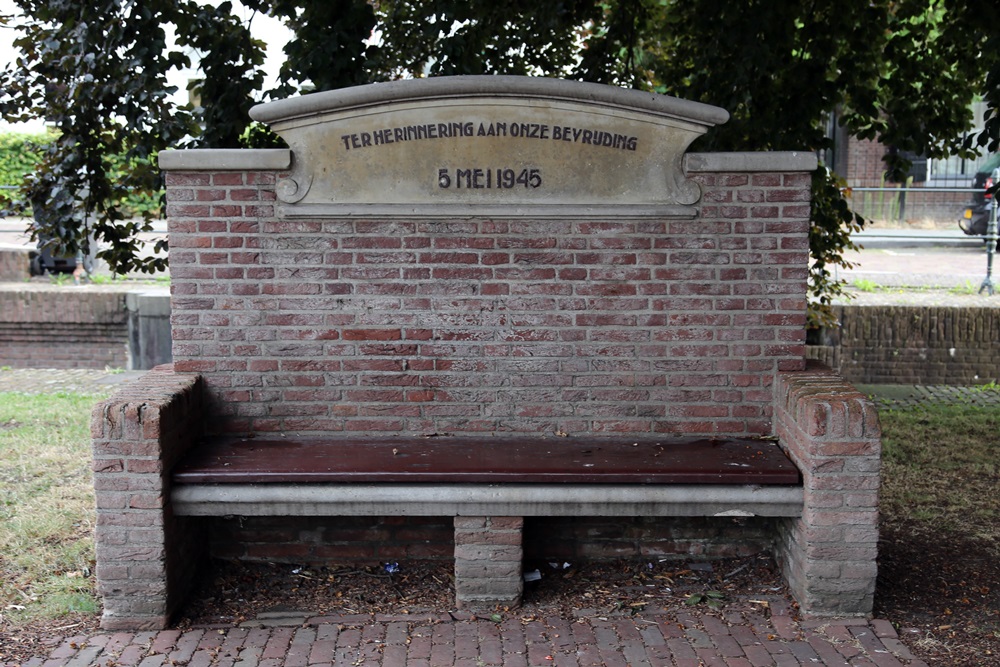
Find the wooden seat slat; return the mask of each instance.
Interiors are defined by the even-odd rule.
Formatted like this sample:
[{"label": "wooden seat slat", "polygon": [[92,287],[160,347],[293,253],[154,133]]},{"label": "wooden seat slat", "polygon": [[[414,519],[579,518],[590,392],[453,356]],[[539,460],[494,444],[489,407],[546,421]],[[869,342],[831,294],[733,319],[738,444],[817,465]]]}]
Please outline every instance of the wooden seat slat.
[{"label": "wooden seat slat", "polygon": [[458,437],[386,438],[347,437],[334,439],[214,439],[198,444],[172,473],[175,484],[299,483],[548,483],[719,484],[801,484],[799,471],[775,442],[753,439],[663,438],[615,438],[503,437],[474,439]]}]

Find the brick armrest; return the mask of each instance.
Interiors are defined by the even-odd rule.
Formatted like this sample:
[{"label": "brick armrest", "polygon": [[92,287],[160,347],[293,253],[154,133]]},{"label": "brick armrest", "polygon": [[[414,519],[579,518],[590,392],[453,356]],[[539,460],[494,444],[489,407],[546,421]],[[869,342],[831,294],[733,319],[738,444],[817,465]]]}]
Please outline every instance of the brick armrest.
[{"label": "brick armrest", "polygon": [[201,376],[190,373],[175,373],[169,363],[155,368],[138,379],[125,385],[110,397],[97,405],[92,413],[91,430],[94,452],[94,475],[122,472],[132,463],[131,472],[144,474],[168,471],[201,436],[203,423]]},{"label": "brick armrest", "polygon": [[802,518],[788,521],[783,527],[777,556],[783,561],[786,579],[806,613],[816,616],[843,615],[866,615],[871,614],[875,584],[878,529],[878,492],[880,484],[881,432],[875,405],[869,399],[838,375],[822,365],[812,363],[805,371],[779,373],[775,383],[774,429],[780,443],[803,474],[804,505]]},{"label": "brick armrest", "polygon": [[170,365],[163,365],[127,385],[96,406],[92,414],[91,428],[97,517],[96,538],[98,588],[106,603],[102,624],[106,629],[162,628],[185,591],[185,572],[175,564],[189,559],[198,536],[180,529],[169,505],[169,471],[202,434],[203,416],[202,380],[198,374],[175,373]]}]

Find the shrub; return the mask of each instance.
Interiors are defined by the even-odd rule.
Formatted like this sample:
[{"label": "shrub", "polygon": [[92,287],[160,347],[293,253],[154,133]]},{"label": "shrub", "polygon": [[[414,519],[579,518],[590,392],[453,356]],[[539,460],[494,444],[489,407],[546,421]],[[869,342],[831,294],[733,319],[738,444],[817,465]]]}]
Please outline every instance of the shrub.
[{"label": "shrub", "polygon": [[36,163],[40,156],[39,146],[47,143],[53,139],[54,135],[50,133],[27,134],[23,133],[0,133],[0,186],[11,186],[20,187],[25,176],[33,171]]},{"label": "shrub", "polygon": [[[57,138],[56,133],[50,131],[36,134],[20,133],[0,133],[0,188],[0,209],[7,207],[12,200],[17,199],[17,191],[8,189],[10,187],[20,188],[26,176],[32,172],[41,156],[40,147]],[[140,215],[145,212],[158,211],[162,193],[137,193],[126,196],[121,203],[127,215]],[[122,172],[124,158],[111,157],[113,172]]]}]

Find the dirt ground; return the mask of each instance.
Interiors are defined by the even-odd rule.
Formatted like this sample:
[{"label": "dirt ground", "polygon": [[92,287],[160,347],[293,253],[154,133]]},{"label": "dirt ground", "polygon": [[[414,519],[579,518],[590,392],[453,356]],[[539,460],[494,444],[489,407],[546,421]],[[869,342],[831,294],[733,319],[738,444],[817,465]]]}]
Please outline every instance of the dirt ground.
[{"label": "dirt ground", "polygon": [[[322,615],[329,612],[402,614],[455,609],[451,563],[423,561],[340,568],[301,568],[293,566],[260,564],[218,564],[196,594],[180,626],[244,622],[272,609],[299,609]],[[537,573],[538,581],[527,581],[520,614],[566,615],[639,612],[647,607],[685,606],[691,595],[714,594],[723,606],[728,598],[785,596],[786,592],[772,560],[766,557],[696,562],[685,561],[592,563],[577,567],[567,563],[528,563],[526,574]],[[711,597],[706,595],[698,604],[706,607]],[[399,567],[392,575],[387,571]]]},{"label": "dirt ground", "polygon": [[[992,556],[991,545],[938,540],[931,536],[910,535],[890,527],[883,529],[875,616],[893,621],[907,647],[930,665],[944,667],[980,667],[1000,664],[1000,562]],[[414,613],[454,609],[450,566],[447,562],[399,562],[395,571],[385,565],[308,568],[289,565],[216,563],[202,581],[177,624],[181,628],[202,625],[236,625],[273,611],[304,611],[313,616],[328,613]],[[709,561],[625,562],[593,564],[530,563],[527,571],[537,569],[541,579],[527,584],[524,603],[518,614],[569,615],[637,612],[649,607],[675,607],[707,614],[717,613],[708,605],[716,599],[721,608],[731,601],[759,600],[762,605],[775,596],[789,597],[774,563],[768,556]],[[98,631],[98,618],[92,614],[0,632],[0,664],[46,654],[61,637]]]},{"label": "dirt ground", "polygon": [[1000,664],[1000,560],[996,555],[996,545],[973,539],[942,538],[937,535],[916,534],[905,527],[883,526],[880,542],[879,573],[875,603],[875,615],[893,622],[900,630],[900,637],[912,650],[930,664],[945,667],[977,667]]},{"label": "dirt ground", "polygon": [[[906,527],[883,527],[875,616],[892,622],[911,651],[935,667],[981,667],[1000,664],[1000,564],[991,545],[973,540],[958,542],[925,535],[907,535]],[[242,622],[270,609],[284,608],[365,613],[441,610],[454,608],[449,563],[400,563],[398,572],[390,575],[382,565],[368,568],[304,569],[289,566],[220,564],[188,609],[181,625]],[[711,561],[623,562],[564,567],[563,563],[529,563],[528,572],[537,567],[541,580],[527,584],[522,613],[542,615],[640,611],[647,607],[680,607],[690,611],[692,596],[704,596],[695,607],[700,613],[714,613],[705,594],[720,592],[719,606],[735,600],[764,600],[778,595],[791,601],[775,563],[768,557],[754,557]]]}]

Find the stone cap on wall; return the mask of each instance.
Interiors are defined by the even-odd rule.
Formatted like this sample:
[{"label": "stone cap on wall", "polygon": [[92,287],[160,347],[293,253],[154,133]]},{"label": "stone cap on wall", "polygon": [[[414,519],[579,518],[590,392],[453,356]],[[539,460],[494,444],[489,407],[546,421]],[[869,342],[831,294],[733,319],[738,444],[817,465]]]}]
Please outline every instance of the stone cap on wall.
[{"label": "stone cap on wall", "polygon": [[543,98],[586,103],[594,107],[628,108],[683,120],[689,120],[709,126],[725,123],[729,118],[729,113],[719,107],[649,92],[599,84],[550,78],[497,75],[457,76],[402,80],[321,92],[262,104],[251,109],[251,117],[263,123],[272,124],[310,118],[338,109],[375,107],[390,102],[419,102],[431,99],[454,98]]},{"label": "stone cap on wall", "polygon": [[276,149],[196,149],[168,150],[160,152],[157,158],[159,168],[165,171],[283,171],[291,168],[292,154],[289,149],[278,148]]},{"label": "stone cap on wall", "polygon": [[789,173],[814,171],[818,166],[817,156],[813,153],[802,151],[784,151],[780,152],[738,152],[692,153],[687,155],[684,164],[685,170],[689,173],[776,172]]},{"label": "stone cap on wall", "polygon": [[[159,167],[165,171],[281,171],[290,169],[292,161],[292,151],[288,149],[185,149],[163,151],[158,155]],[[776,172],[785,173],[808,172],[815,170],[819,164],[815,154],[803,151],[777,151],[773,152],[742,152],[690,153],[685,155],[684,170],[688,173],[772,173]]]},{"label": "stone cap on wall", "polygon": [[702,190],[688,174],[711,172],[795,172],[816,169],[816,157],[806,152],[685,154],[696,138],[730,116],[724,109],[658,94],[584,82],[513,76],[459,76],[380,83],[296,97],[253,107],[251,117],[268,124],[290,145],[290,150],[165,152],[159,158],[163,169],[270,169],[282,172],[276,185],[277,213],[283,218],[342,216],[429,218],[484,215],[512,218],[618,217],[695,217]]}]

